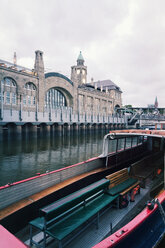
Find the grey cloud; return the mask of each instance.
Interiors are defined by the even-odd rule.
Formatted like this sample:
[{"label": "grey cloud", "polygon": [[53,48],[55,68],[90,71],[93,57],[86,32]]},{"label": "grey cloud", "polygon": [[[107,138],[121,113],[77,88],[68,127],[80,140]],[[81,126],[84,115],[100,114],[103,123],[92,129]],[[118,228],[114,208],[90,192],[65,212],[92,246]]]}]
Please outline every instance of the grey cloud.
[{"label": "grey cloud", "polygon": [[79,51],[82,50],[86,65],[88,66],[88,82],[92,76],[95,80],[110,79],[120,86],[123,91],[123,104],[127,103],[140,106],[154,101],[156,95],[161,106],[165,106],[164,94],[165,88],[164,77],[165,55],[165,23],[164,10],[165,4],[163,0],[140,0],[136,1],[126,0],[120,0],[116,1],[110,0],[92,0],[88,1],[72,0],[28,0],[7,0],[1,0],[1,8],[3,11],[0,16],[0,53],[2,59],[11,60],[15,50],[21,62],[29,65],[32,60],[31,65],[33,68],[34,58],[34,50],[39,49],[44,50],[45,67],[51,70],[59,71],[66,75],[70,76],[70,66],[75,64]]}]

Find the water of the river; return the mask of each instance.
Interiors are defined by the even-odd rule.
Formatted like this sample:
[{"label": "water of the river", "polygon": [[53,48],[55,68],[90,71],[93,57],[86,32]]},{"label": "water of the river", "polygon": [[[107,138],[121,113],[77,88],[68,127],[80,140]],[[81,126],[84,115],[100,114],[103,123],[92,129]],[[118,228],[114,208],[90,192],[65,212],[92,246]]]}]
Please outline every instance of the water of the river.
[{"label": "water of the river", "polygon": [[73,133],[69,135],[65,135],[45,136],[36,137],[28,136],[20,138],[14,137],[6,137],[3,142],[0,142],[0,186],[34,176],[38,173],[44,173],[47,171],[51,171],[67,166],[86,160],[92,157],[98,156],[102,151],[102,146],[103,138],[107,131],[96,131]]}]

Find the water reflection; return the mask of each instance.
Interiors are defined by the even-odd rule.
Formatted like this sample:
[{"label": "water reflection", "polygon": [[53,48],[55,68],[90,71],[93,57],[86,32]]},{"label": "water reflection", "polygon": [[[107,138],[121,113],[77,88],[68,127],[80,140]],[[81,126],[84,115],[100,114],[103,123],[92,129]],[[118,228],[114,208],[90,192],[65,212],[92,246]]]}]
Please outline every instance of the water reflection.
[{"label": "water reflection", "polygon": [[49,136],[44,135],[37,137],[28,136],[18,137],[7,137],[0,144],[0,185],[5,185],[5,184],[21,180],[36,175],[36,173],[43,173],[47,171],[51,171],[73,164],[86,160],[92,157],[97,156],[102,153],[102,146],[103,136],[108,132],[101,130],[103,131],[99,131],[85,132],[83,131],[78,133],[76,132],[69,134],[57,135],[57,134]]}]

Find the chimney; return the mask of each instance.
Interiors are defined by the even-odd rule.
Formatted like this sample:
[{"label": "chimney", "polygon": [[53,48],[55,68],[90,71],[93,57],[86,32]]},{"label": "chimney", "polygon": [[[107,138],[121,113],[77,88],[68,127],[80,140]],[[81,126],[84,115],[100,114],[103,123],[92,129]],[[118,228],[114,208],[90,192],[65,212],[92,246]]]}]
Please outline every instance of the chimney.
[{"label": "chimney", "polygon": [[16,52],[14,52],[13,63],[15,67],[17,64],[17,59]]},{"label": "chimney", "polygon": [[94,80],[92,76],[91,81],[91,85],[94,85]]},{"label": "chimney", "polygon": [[35,52],[35,61],[34,68],[35,72],[39,73],[37,74],[39,75],[40,74],[44,74],[44,69],[43,56],[43,52],[38,50],[36,51]]},{"label": "chimney", "polygon": [[108,93],[108,87],[106,87],[106,93]]}]

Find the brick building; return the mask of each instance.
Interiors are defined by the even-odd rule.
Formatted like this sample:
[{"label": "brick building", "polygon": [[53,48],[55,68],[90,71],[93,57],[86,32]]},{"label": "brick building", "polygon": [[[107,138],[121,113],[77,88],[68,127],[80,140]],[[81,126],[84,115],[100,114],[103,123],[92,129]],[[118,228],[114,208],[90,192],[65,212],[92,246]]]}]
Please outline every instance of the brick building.
[{"label": "brick building", "polygon": [[84,65],[84,59],[80,51],[77,61],[77,65],[71,67],[71,79],[70,79],[62,74],[55,72],[44,73],[43,51],[35,51],[35,58],[34,69],[30,70],[17,65],[16,62],[14,64],[1,60],[0,61],[0,109],[13,110],[18,110],[20,109],[24,111],[35,112],[37,111],[44,112],[51,109],[62,108],[68,108],[73,110],[73,112],[96,114],[101,113],[108,115],[114,113],[116,107],[121,107],[122,103],[121,96],[122,92],[118,86],[110,80],[106,80],[95,82],[92,80],[89,84],[87,81],[87,66]]}]

